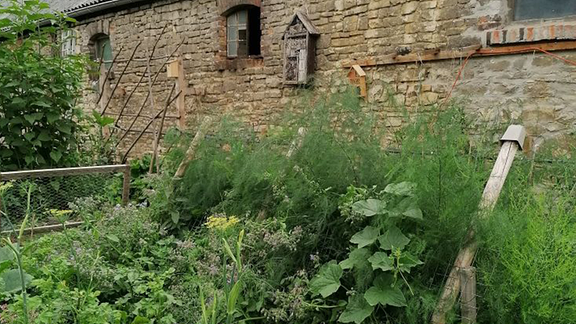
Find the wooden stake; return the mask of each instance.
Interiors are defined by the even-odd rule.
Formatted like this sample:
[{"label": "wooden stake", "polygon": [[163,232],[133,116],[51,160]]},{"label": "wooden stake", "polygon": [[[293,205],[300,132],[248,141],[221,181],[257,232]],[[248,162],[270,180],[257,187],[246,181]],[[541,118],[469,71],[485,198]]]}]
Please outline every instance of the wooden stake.
[{"label": "wooden stake", "polygon": [[[437,308],[432,318],[432,324],[446,324],[446,315],[452,308],[460,289],[461,282],[459,276],[459,270],[471,266],[477,250],[477,244],[474,238],[475,232],[471,229],[466,237],[466,242],[460,251],[454,263],[453,267],[445,284],[444,289],[439,300]],[[495,205],[498,199],[507,176],[519,147],[518,142],[512,141],[506,141],[502,146],[499,154],[487,183],[479,206],[479,216],[483,218],[487,217]]]},{"label": "wooden stake", "polygon": [[[168,109],[164,109],[160,123],[160,124],[157,130],[156,137],[154,143],[154,148],[153,153],[150,164],[149,173],[152,173],[154,164],[156,161],[157,167],[157,173],[159,169],[158,164],[158,153],[160,140],[161,136]],[[176,87],[176,84],[174,84],[167,98],[167,102],[169,101]],[[178,99],[181,97],[179,95]]]},{"label": "wooden stake", "polygon": [[204,138],[206,132],[212,123],[212,119],[210,117],[206,117],[203,121],[199,128],[186,153],[185,157],[179,166],[175,174],[174,175],[173,180],[178,180],[183,177],[188,166],[194,159],[196,154],[197,149],[201,142]]},{"label": "wooden stake", "polygon": [[178,125],[181,130],[184,130],[186,127],[186,115],[185,98],[185,94],[187,94],[188,84],[186,80],[185,75],[183,64],[182,56],[179,56],[177,61],[178,63],[178,91],[184,92],[177,100],[176,104],[178,111],[180,117],[178,121]]},{"label": "wooden stake", "polygon": [[461,324],[476,324],[477,313],[476,292],[476,269],[473,267],[469,267],[460,269],[461,291]]}]

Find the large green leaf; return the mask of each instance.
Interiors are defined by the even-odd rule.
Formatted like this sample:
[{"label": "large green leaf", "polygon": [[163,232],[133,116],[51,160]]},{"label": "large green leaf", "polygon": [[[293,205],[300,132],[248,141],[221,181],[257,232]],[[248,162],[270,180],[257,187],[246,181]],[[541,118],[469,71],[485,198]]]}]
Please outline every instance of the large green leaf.
[{"label": "large green leaf", "polygon": [[388,271],[394,269],[394,261],[392,257],[387,255],[385,252],[377,252],[367,260],[371,263],[373,270],[379,269],[383,271]]},{"label": "large green leaf", "polygon": [[13,251],[7,246],[3,246],[5,247],[0,247],[0,262],[9,261],[13,260],[15,256],[14,255]]},{"label": "large green leaf", "polygon": [[310,284],[310,288],[311,292],[315,295],[319,294],[325,298],[333,294],[339,289],[341,285],[340,280],[342,276],[343,272],[342,268],[335,261],[331,261],[322,267],[317,275],[311,280]]},{"label": "large green leaf", "polygon": [[399,264],[398,266],[401,271],[405,272],[410,273],[411,268],[423,264],[423,262],[419,260],[419,259],[408,252],[403,252],[400,257],[399,260]]},{"label": "large green leaf", "polygon": [[406,300],[404,295],[397,285],[394,284],[394,279],[392,275],[388,274],[383,274],[374,279],[374,286],[368,289],[364,295],[365,299],[371,306],[375,306],[378,304],[385,306],[389,305],[392,306],[401,307],[406,306]]},{"label": "large green leaf", "polygon": [[422,213],[418,206],[417,207],[417,202],[415,197],[406,197],[399,202],[396,206],[388,211],[389,217],[407,217],[420,220],[423,218]]},{"label": "large green leaf", "polygon": [[403,182],[395,184],[390,184],[383,190],[387,193],[399,196],[413,196],[416,185],[414,183],[408,182]]},{"label": "large green leaf", "polygon": [[373,313],[374,307],[368,304],[364,297],[360,295],[355,295],[349,297],[348,305],[344,311],[338,319],[339,322],[344,323],[353,323],[360,324],[368,317]]},{"label": "large green leaf", "polygon": [[362,248],[369,245],[373,244],[378,238],[380,234],[380,230],[377,228],[371,226],[367,226],[366,228],[352,236],[350,242],[354,244],[358,244],[358,248]]},{"label": "large green leaf", "polygon": [[352,205],[352,210],[355,212],[363,215],[369,217],[384,213],[385,211],[386,203],[383,201],[375,199],[368,199],[366,200],[362,200],[357,202]]},{"label": "large green leaf", "polygon": [[[0,287],[0,291],[3,292],[8,293],[20,291],[22,289],[21,282],[20,271],[16,269],[11,269],[0,274],[3,282],[3,287]],[[33,278],[28,274],[24,272],[24,279],[26,286],[31,282]]]},{"label": "large green leaf", "polygon": [[62,153],[58,151],[51,151],[50,153],[50,157],[56,162],[57,162],[61,159],[62,155]]},{"label": "large green leaf", "polygon": [[344,260],[339,263],[342,269],[346,270],[347,269],[351,269],[355,267],[360,267],[364,264],[367,264],[367,260],[370,254],[369,250],[364,248],[360,248],[354,250],[350,253],[348,258]]},{"label": "large green leaf", "polygon": [[393,248],[400,249],[404,248],[411,240],[405,236],[396,226],[392,226],[389,230],[386,231],[383,235],[378,238],[381,248],[385,250],[392,250]]}]

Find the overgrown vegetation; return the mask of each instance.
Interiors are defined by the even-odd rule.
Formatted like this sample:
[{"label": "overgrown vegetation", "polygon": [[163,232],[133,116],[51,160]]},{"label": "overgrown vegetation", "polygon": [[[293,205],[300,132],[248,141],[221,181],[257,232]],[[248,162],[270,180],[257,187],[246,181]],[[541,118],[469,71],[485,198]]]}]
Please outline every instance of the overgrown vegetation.
[{"label": "overgrown vegetation", "polygon": [[[480,323],[573,323],[576,316],[576,222],[573,202],[575,162],[567,158],[562,164],[538,163],[520,157],[514,165],[495,212],[483,222],[476,218],[478,203],[496,151],[494,143],[470,142],[468,121],[459,107],[427,107],[433,112],[415,117],[405,114],[405,127],[394,133],[385,133],[377,108],[361,103],[353,90],[324,97],[304,90],[301,97],[286,108],[294,114],[284,116],[264,133],[256,134],[242,123],[226,118],[213,126],[200,145],[183,178],[175,181],[172,176],[184,157],[193,135],[171,129],[165,139],[169,152],[161,159],[161,173],[148,176],[149,158],[132,162],[135,189],[134,204],[123,208],[114,204],[114,183],[103,195],[79,198],[72,204],[48,212],[63,225],[71,218],[84,220],[80,228],[40,236],[23,232],[27,219],[37,217],[29,208],[46,200],[46,188],[31,186],[17,192],[31,199],[14,214],[4,212],[15,201],[10,182],[0,187],[3,220],[24,219],[21,231],[0,247],[0,323],[87,324],[115,323],[212,324],[428,323],[449,270],[470,226],[475,227],[481,247],[477,258]],[[32,142],[34,160],[30,163],[21,155],[0,157],[17,167],[32,167],[66,162],[48,159]],[[25,134],[44,127],[43,119],[53,107],[77,108],[48,100],[49,108],[31,104],[42,117],[27,124]],[[105,145],[95,145],[90,157],[96,161],[109,152]],[[75,136],[72,132],[61,149],[73,156]],[[30,12],[38,3],[30,0],[24,19],[47,19]],[[16,94],[8,95],[5,107],[15,110]],[[100,130],[111,121],[93,116]],[[459,323],[458,308],[449,316],[449,323]],[[21,27],[21,34],[36,30],[36,23]],[[103,132],[93,132],[96,142],[102,144]],[[17,88],[14,93],[30,99],[29,93]],[[55,129],[53,139],[65,133]],[[51,93],[46,95],[52,101],[59,95]],[[10,118],[5,127],[16,126]],[[391,99],[388,104],[402,111]],[[30,45],[39,42],[30,35]],[[1,53],[20,49],[12,47]]]}]

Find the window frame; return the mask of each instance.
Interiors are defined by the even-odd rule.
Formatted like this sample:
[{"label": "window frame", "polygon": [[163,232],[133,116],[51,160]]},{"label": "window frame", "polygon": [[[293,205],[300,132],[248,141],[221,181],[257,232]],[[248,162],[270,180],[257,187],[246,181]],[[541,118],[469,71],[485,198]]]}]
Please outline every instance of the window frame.
[{"label": "window frame", "polygon": [[64,57],[71,55],[75,55],[77,52],[76,45],[77,47],[77,34],[76,30],[72,29],[68,29],[66,30],[62,30],[60,34],[61,46],[61,56]]},{"label": "window frame", "polygon": [[576,20],[576,14],[570,14],[562,16],[554,17],[548,17],[526,18],[516,18],[516,9],[519,4],[520,0],[503,0],[508,2],[509,10],[509,18],[512,23],[518,23],[538,21],[545,21],[564,20],[568,20],[572,21]]},{"label": "window frame", "polygon": [[[249,56],[249,41],[250,37],[249,22],[249,13],[247,8],[240,8],[230,13],[226,18],[226,49],[227,57],[230,58],[244,57]],[[241,44],[244,42],[245,54],[240,54]],[[240,35],[240,31],[244,31],[245,33],[244,39],[241,39]],[[240,22],[241,14],[244,14],[244,22],[242,23]],[[235,45],[234,53],[232,53],[231,48],[231,44]],[[232,40],[231,34],[231,30],[235,32],[234,38]]]}]

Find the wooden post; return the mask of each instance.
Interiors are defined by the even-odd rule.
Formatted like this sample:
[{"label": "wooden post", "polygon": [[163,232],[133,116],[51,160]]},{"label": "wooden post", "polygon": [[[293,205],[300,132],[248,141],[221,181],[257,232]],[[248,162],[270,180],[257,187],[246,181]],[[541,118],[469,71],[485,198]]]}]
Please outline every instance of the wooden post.
[{"label": "wooden post", "polygon": [[130,191],[131,171],[131,167],[129,162],[127,162],[125,166],[123,174],[124,174],[123,179],[122,202],[124,204],[122,205],[127,206],[129,202]]},{"label": "wooden post", "polygon": [[[525,135],[524,127],[515,125],[511,125],[503,138],[503,144],[490,176],[484,190],[482,198],[479,205],[479,216],[482,218],[487,217],[495,205],[497,201],[518,149],[524,145]],[[464,246],[460,250],[447,280],[435,311],[432,317],[432,324],[446,324],[446,314],[452,309],[460,289],[461,281],[459,275],[460,269],[464,269],[471,266],[477,250],[477,244],[474,238],[475,232],[471,229],[468,233]],[[518,130],[519,127],[522,132],[515,138],[507,135],[511,129]]]},{"label": "wooden post", "polygon": [[178,126],[181,130],[185,130],[186,126],[186,114],[185,99],[188,89],[188,84],[186,80],[182,57],[180,55],[177,60],[178,68],[178,81],[177,83],[178,87],[178,91],[182,92],[182,95],[177,99],[176,104],[178,111],[179,118],[178,122]]},{"label": "wooden post", "polygon": [[175,174],[174,175],[173,180],[177,180],[183,177],[188,166],[194,159],[196,154],[197,149],[201,142],[204,138],[205,134],[212,122],[211,117],[206,117],[200,126],[196,134],[189,147],[183,160],[180,164]]},{"label": "wooden post", "polygon": [[477,311],[476,298],[476,269],[473,267],[469,267],[460,269],[461,293],[461,324],[476,324]]},{"label": "wooden post", "polygon": [[304,138],[306,134],[306,129],[303,127],[298,128],[297,137],[292,141],[288,151],[286,155],[287,158],[291,158],[293,154],[294,154],[300,149],[303,144]]}]

